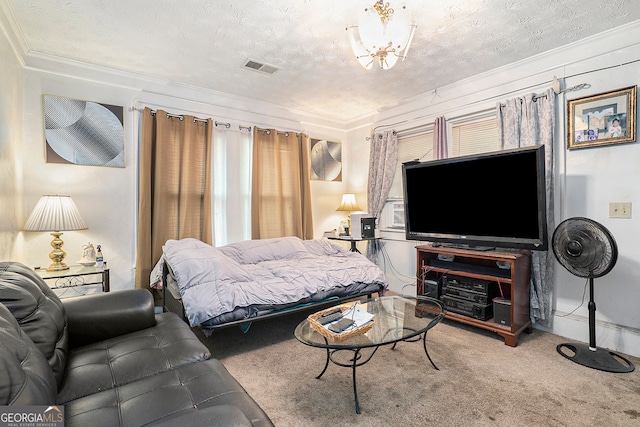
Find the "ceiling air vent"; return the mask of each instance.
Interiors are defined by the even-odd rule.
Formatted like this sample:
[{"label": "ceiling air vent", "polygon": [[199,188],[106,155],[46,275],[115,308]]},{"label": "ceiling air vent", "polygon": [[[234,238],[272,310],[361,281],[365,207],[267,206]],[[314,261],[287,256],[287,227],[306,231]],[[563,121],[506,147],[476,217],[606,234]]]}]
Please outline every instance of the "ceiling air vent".
[{"label": "ceiling air vent", "polygon": [[271,75],[278,71],[280,68],[275,66],[251,59],[248,59],[243,63],[243,67],[247,69]]}]

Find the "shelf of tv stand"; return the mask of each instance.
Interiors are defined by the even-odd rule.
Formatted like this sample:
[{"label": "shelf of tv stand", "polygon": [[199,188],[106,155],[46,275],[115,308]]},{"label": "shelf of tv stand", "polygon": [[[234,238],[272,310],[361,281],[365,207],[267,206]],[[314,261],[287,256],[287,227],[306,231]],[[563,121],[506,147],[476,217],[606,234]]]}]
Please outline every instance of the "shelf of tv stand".
[{"label": "shelf of tv stand", "polygon": [[[507,250],[481,251],[443,247],[424,246],[416,246],[417,260],[417,295],[424,295],[424,285],[422,278],[438,279],[445,274],[498,282],[504,295],[511,300],[510,311],[510,326],[495,323],[493,318],[482,320],[449,311],[445,311],[445,318],[483,329],[495,332],[504,338],[505,344],[512,347],[516,347],[519,336],[523,331],[529,333],[533,330],[530,319],[529,298],[530,264],[530,254],[526,251],[511,251]],[[438,256],[454,257],[453,261],[440,260]],[[503,266],[510,268],[501,268],[497,266],[498,261]]]}]

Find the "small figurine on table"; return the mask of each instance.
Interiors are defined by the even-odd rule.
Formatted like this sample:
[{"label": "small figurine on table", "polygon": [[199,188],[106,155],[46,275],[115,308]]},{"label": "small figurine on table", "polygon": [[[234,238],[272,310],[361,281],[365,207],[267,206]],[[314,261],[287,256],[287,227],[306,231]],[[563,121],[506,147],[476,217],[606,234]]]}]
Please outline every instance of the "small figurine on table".
[{"label": "small figurine on table", "polygon": [[79,262],[81,265],[90,266],[95,264],[96,260],[96,252],[93,245],[89,242],[82,247],[83,251],[81,260]]}]

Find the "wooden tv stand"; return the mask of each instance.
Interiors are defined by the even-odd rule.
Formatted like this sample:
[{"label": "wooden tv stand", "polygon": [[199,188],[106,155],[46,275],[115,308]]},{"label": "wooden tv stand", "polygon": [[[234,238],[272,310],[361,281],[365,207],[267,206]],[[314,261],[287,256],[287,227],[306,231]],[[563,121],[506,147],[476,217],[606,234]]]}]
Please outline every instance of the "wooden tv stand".
[{"label": "wooden tv stand", "polygon": [[[417,295],[426,295],[423,279],[438,281],[445,275],[489,281],[498,283],[505,298],[511,299],[510,312],[510,326],[495,323],[493,318],[483,320],[446,310],[445,318],[495,332],[504,338],[506,345],[513,347],[517,346],[518,337],[523,331],[531,333],[529,282],[530,282],[530,254],[526,251],[516,252],[504,251],[481,251],[424,245],[416,247],[417,255]],[[422,308],[418,306],[417,311]]]}]

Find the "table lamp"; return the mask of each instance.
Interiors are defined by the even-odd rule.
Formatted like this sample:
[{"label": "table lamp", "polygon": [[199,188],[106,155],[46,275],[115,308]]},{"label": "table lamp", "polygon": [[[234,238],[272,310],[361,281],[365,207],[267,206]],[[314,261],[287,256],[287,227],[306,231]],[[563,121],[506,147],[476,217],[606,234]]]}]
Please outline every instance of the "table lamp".
[{"label": "table lamp", "polygon": [[53,248],[48,257],[53,261],[46,271],[60,271],[70,269],[63,261],[66,256],[65,251],[61,249],[63,242],[60,238],[62,231],[83,230],[88,228],[82,219],[76,206],[70,196],[58,195],[43,195],[40,199],[26,222],[24,229],[26,231],[50,231],[53,238],[51,245]]},{"label": "table lamp", "polygon": [[[347,219],[348,217],[348,225],[349,231],[351,228],[351,212],[356,211],[361,211],[361,208],[357,204],[355,197],[355,194],[351,194],[347,193],[342,195],[342,200],[340,206],[335,210],[340,211],[348,211]],[[346,233],[348,235],[350,234]]]}]

